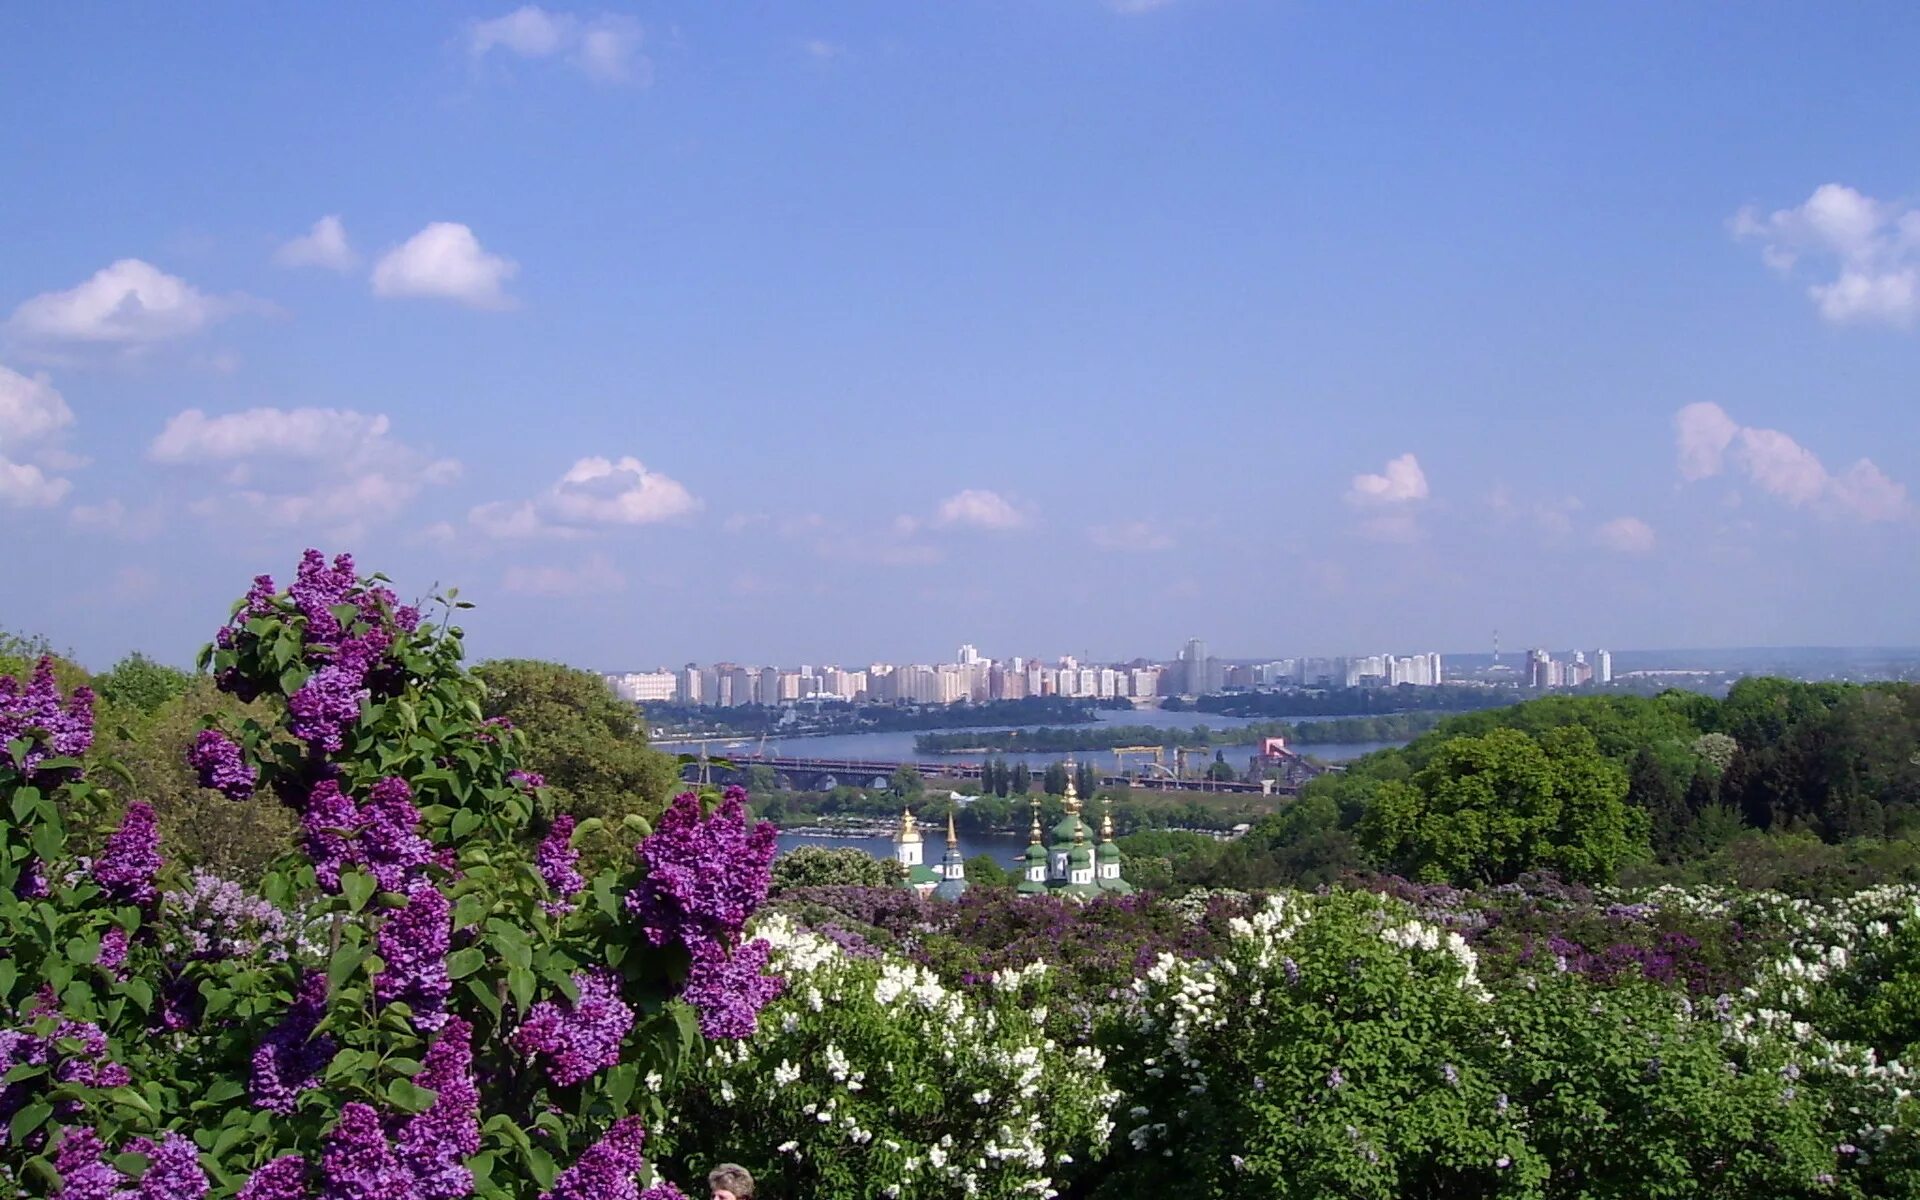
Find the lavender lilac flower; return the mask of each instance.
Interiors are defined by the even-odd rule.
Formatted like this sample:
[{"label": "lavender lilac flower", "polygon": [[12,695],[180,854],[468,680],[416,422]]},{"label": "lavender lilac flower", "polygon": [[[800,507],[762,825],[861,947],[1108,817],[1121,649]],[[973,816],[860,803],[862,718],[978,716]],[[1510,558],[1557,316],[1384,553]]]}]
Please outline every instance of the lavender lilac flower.
[{"label": "lavender lilac flower", "polygon": [[287,913],[263,898],[249,893],[238,884],[198,867],[192,873],[188,890],[169,890],[163,897],[163,906],[171,915],[165,926],[178,936],[168,939],[161,948],[168,954],[202,961],[251,956],[257,953],[274,962],[286,961],[302,941]]},{"label": "lavender lilac flower", "polygon": [[620,977],[612,970],[597,968],[575,973],[573,980],[578,990],[578,1000],[570,1004],[545,1001],[534,1004],[510,1041],[516,1050],[547,1060],[548,1073],[557,1085],[570,1086],[618,1063],[621,1045],[634,1023],[634,1011],[620,998]]},{"label": "lavender lilac flower", "polygon": [[230,799],[241,800],[251,796],[257,783],[256,771],[245,759],[241,747],[224,733],[215,729],[205,729],[200,732],[188,754],[188,764],[196,770],[201,787],[218,790]]},{"label": "lavender lilac flower", "polygon": [[383,891],[404,892],[420,868],[433,860],[433,844],[418,833],[419,813],[412,802],[412,791],[404,780],[388,777],[373,784],[369,800],[358,812],[358,856],[373,875]]},{"label": "lavender lilac flower", "polygon": [[136,801],[128,807],[119,828],[109,837],[100,855],[91,866],[93,877],[112,901],[150,908],[158,899],[155,877],[161,865],[155,814],[152,806],[143,801]]},{"label": "lavender lilac flower", "polygon": [[[23,688],[13,676],[0,676],[0,763],[31,775],[48,756],[79,757],[91,747],[93,730],[93,693],[86,687],[77,688],[63,705],[54,676],[53,658],[43,655],[37,662],[31,681]],[[33,743],[16,763],[10,744],[24,738]]]},{"label": "lavender lilac flower", "polygon": [[714,943],[708,943],[695,950],[682,997],[698,1011],[701,1031],[709,1040],[744,1039],[754,1034],[758,1012],[779,995],[785,984],[780,977],[763,974],[771,948],[765,940],[756,938],[737,948],[729,957]]},{"label": "lavender lilac flower", "polygon": [[304,1159],[296,1154],[288,1154],[272,1160],[253,1173],[237,1195],[236,1200],[309,1200],[310,1192],[308,1183],[309,1169]]},{"label": "lavender lilac flower", "polygon": [[295,1110],[300,1092],[315,1086],[337,1047],[333,1038],[315,1033],[324,1016],[328,980],[316,970],[304,973],[295,1001],[281,1022],[253,1052],[249,1089],[254,1106],[287,1116]]},{"label": "lavender lilac flower", "polygon": [[123,968],[128,954],[129,946],[129,936],[126,930],[118,926],[112,926],[101,937],[100,946],[96,960],[97,965],[124,978]]},{"label": "lavender lilac flower", "polygon": [[51,1195],[51,1200],[116,1200],[121,1194],[118,1189],[124,1178],[119,1171],[104,1160],[104,1147],[98,1134],[92,1129],[68,1128],[56,1148],[53,1163],[63,1183]]},{"label": "lavender lilac flower", "polygon": [[345,795],[336,781],[329,779],[317,783],[309,795],[302,819],[307,851],[320,885],[329,892],[339,893],[341,870],[352,861],[352,849],[348,839],[354,832],[358,815],[352,800]]},{"label": "lavender lilac flower", "polygon": [[576,826],[575,817],[564,814],[555,818],[551,828],[536,850],[536,866],[554,897],[542,905],[550,915],[561,915],[574,910],[571,898],[584,888],[586,882],[577,868],[580,853],[571,846],[571,838]]},{"label": "lavender lilac flower", "polygon": [[148,1139],[139,1139],[129,1144],[127,1150],[148,1158],[149,1166],[141,1176],[134,1192],[124,1195],[126,1200],[203,1200],[210,1189],[210,1182],[199,1162],[198,1150],[190,1139],[176,1132],[167,1132],[158,1143]]},{"label": "lavender lilac flower", "polygon": [[643,1168],[644,1127],[638,1117],[626,1117],[614,1123],[600,1141],[583,1153],[577,1162],[558,1176],[552,1190],[542,1194],[541,1200],[642,1200],[636,1177]]},{"label": "lavender lilac flower", "polygon": [[474,1180],[464,1162],[480,1149],[479,1094],[472,1075],[471,1025],[459,1017],[449,1018],[426,1055],[415,1083],[436,1093],[435,1103],[402,1124],[396,1137],[396,1151],[399,1161],[414,1176],[416,1196],[427,1200],[460,1200],[472,1193]]},{"label": "lavender lilac flower", "polygon": [[451,933],[451,904],[428,880],[418,879],[408,887],[408,905],[388,917],[376,938],[376,950],[386,967],[374,980],[375,998],[381,1003],[404,1002],[410,1006],[415,1024],[424,1029],[437,1030],[445,1021],[444,1006],[452,987],[445,962]]},{"label": "lavender lilac flower", "polygon": [[327,1138],[319,1161],[320,1195],[327,1200],[411,1200],[413,1180],[394,1154],[375,1111],[365,1103],[351,1102],[343,1106],[337,1123]]},{"label": "lavender lilac flower", "polygon": [[777,830],[766,821],[749,828],[745,809],[746,791],[738,786],[727,788],[722,804],[710,818],[703,816],[699,799],[690,791],[677,796],[636,852],[648,871],[645,879],[626,897],[626,907],[637,916],[650,942],[658,947],[676,941],[690,949],[713,941],[729,946],[754,911],[764,903],[770,883]]}]

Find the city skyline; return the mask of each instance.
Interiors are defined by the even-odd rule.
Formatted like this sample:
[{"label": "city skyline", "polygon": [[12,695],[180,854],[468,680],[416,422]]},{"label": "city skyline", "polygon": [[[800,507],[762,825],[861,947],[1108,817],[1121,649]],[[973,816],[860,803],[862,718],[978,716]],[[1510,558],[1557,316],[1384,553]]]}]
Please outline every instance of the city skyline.
[{"label": "city skyline", "polygon": [[1212,653],[1380,645],[1528,648],[1572,634],[1606,647],[1908,646],[1920,639],[1902,596],[1920,589],[1920,409],[1920,179],[1903,150],[1916,11],[1585,10],[1290,7],[1183,0],[761,9],[425,3],[346,20],[212,2],[190,23],[149,5],[13,6],[0,19],[14,65],[0,80],[0,152],[32,174],[0,202],[0,528],[18,567],[0,574],[0,624],[105,665],[131,649],[184,665],[257,572],[287,576],[304,546],[352,552],[408,598],[459,585],[472,653],[599,664],[946,654],[927,631],[963,629],[981,646],[1062,647],[1092,657],[1204,630]]}]

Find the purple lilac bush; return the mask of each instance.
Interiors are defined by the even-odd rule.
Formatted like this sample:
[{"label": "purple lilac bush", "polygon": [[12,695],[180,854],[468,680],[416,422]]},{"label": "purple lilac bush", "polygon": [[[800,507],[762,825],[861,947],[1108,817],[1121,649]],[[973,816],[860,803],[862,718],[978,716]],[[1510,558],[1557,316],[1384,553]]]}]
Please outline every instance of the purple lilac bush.
[{"label": "purple lilac bush", "polygon": [[[203,784],[236,799],[263,792],[293,808],[304,831],[299,850],[267,872],[257,896],[203,872],[184,879],[166,862],[148,805],[115,806],[76,760],[91,744],[91,695],[60,696],[47,661],[26,685],[0,679],[0,1074],[0,1197],[37,1170],[62,1200],[459,1200],[481,1188],[500,1198],[641,1195],[641,1113],[659,1112],[658,1088],[686,1057],[691,1028],[742,1038],[780,982],[765,973],[766,948],[741,933],[769,886],[772,829],[751,829],[739,795],[710,811],[686,795],[626,868],[585,879],[570,844],[572,818],[540,813],[542,782],[519,763],[524,738],[507,723],[480,719],[483,685],[462,667],[462,632],[448,620],[428,621],[350,559],[308,551],[286,590],[260,575],[201,658],[220,686],[269,713],[200,732],[186,755]],[[107,831],[93,852],[65,829],[69,812]]]}]

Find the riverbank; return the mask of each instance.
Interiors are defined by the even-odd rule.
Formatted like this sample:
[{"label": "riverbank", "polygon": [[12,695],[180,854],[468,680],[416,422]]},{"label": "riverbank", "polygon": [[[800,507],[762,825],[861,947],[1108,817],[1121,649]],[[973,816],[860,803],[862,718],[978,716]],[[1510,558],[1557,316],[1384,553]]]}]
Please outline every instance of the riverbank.
[{"label": "riverbank", "polygon": [[1375,716],[1252,722],[1220,728],[1203,721],[1186,727],[1142,724],[1096,724],[1091,727],[1014,729],[987,731],[971,730],[921,734],[915,738],[915,750],[925,754],[978,756],[1011,753],[1062,753],[1115,750],[1126,747],[1197,748],[1256,745],[1269,738],[1282,738],[1297,746],[1407,742],[1433,729],[1455,714],[1433,710]]}]

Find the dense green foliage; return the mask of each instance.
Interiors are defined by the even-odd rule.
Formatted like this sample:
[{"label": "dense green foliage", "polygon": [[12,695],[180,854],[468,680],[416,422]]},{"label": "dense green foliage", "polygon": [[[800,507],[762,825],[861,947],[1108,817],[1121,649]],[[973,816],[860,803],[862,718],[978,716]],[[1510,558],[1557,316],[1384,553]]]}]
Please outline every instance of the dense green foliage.
[{"label": "dense green foliage", "polygon": [[900,884],[903,876],[897,863],[875,857],[858,848],[840,847],[802,846],[781,856],[774,864],[772,889],[775,895],[795,888],[831,886],[882,887]]},{"label": "dense green foliage", "polygon": [[651,820],[680,786],[677,760],[650,748],[644,723],[637,718],[632,706],[618,699],[598,675],[552,662],[516,659],[483,662],[473,672],[485,684],[484,715],[507,720],[528,736],[528,768],[543,775],[549,795],[558,808],[581,819],[600,818],[604,831],[584,836],[581,844],[592,862],[609,865],[620,860],[627,848],[617,831],[629,815]]},{"label": "dense green foliage", "polygon": [[1697,694],[1552,696],[1501,709],[1458,714],[1403,748],[1374,753],[1308,783],[1299,797],[1260,819],[1235,850],[1199,847],[1168,862],[1177,882],[1258,886],[1323,883],[1355,872],[1389,870],[1457,882],[1506,882],[1530,871],[1556,871],[1575,878],[1653,882],[1725,879],[1830,894],[1878,882],[1920,878],[1920,852],[1909,838],[1920,826],[1920,686],[1811,684],[1764,678],[1739,681],[1724,700]]}]

